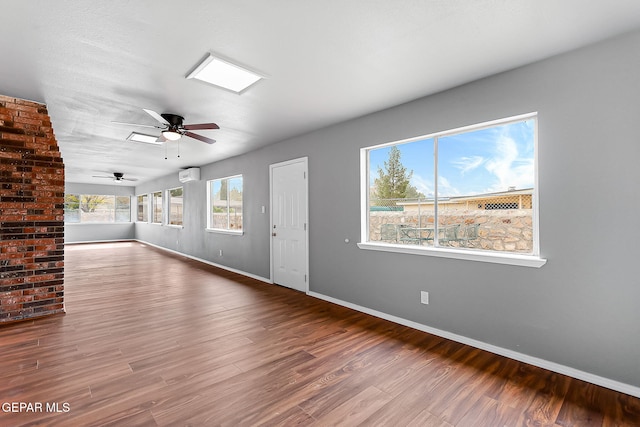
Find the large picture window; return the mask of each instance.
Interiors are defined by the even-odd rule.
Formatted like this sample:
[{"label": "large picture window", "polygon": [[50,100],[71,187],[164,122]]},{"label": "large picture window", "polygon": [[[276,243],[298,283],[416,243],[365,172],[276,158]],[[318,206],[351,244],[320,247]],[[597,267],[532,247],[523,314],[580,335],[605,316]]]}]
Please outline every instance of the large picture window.
[{"label": "large picture window", "polygon": [[213,230],[219,230],[239,233],[243,231],[243,180],[242,175],[208,181],[208,204],[209,208],[208,223],[207,228]]},{"label": "large picture window", "polygon": [[168,214],[168,224],[171,225],[179,226],[183,225],[183,187],[178,187],[167,191],[167,195],[168,201],[167,203],[169,211]]},{"label": "large picture window", "polygon": [[129,196],[99,195],[66,194],[64,208],[66,223],[119,223],[131,221],[131,200]]},{"label": "large picture window", "polygon": [[449,249],[456,252],[468,251],[537,256],[536,152],[536,116],[531,114],[518,117],[425,136],[363,149],[363,166],[365,170],[363,188],[364,223],[362,241],[395,247],[406,246],[421,248]]}]

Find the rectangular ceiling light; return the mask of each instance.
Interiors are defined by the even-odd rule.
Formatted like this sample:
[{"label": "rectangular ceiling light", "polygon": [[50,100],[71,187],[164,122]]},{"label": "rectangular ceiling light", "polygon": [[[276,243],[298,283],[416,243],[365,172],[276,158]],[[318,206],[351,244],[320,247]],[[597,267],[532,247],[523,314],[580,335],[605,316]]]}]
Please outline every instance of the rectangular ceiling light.
[{"label": "rectangular ceiling light", "polygon": [[194,78],[216,86],[221,87],[239,94],[264,77],[244,68],[221,59],[210,54],[185,78],[190,79]]},{"label": "rectangular ceiling light", "polygon": [[127,140],[131,140],[131,141],[147,143],[151,144],[160,145],[163,143],[157,140],[160,139],[156,136],[150,135],[134,132],[132,132],[127,138]]}]

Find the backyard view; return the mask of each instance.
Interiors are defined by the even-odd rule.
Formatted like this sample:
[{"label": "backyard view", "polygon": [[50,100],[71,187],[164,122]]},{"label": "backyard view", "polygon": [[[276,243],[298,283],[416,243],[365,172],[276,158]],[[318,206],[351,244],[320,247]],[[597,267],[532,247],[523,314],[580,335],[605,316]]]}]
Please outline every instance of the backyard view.
[{"label": "backyard view", "polygon": [[65,204],[64,208],[65,222],[71,223],[98,222],[128,222],[131,220],[130,201],[130,196],[96,195],[89,195],[67,194],[65,197]]},{"label": "backyard view", "polygon": [[534,250],[533,214],[535,173],[534,169],[535,119],[531,118],[465,132],[446,134],[369,149],[369,186],[368,219],[369,241],[395,244],[461,248],[531,254]]},{"label": "backyard view", "polygon": [[241,176],[227,178],[210,181],[210,228],[224,230],[242,231],[243,227],[243,180]]}]

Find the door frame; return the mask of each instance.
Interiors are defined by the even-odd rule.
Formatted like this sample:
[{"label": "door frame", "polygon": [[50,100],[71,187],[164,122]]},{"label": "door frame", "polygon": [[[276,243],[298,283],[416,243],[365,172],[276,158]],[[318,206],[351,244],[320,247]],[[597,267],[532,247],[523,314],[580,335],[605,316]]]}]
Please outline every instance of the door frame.
[{"label": "door frame", "polygon": [[270,277],[270,282],[274,285],[274,267],[273,244],[273,238],[272,234],[274,197],[273,192],[273,171],[275,168],[297,163],[303,163],[306,177],[304,185],[306,195],[305,224],[305,255],[304,266],[306,273],[305,287],[304,292],[308,295],[310,282],[309,267],[309,188],[308,184],[309,180],[308,163],[308,156],[298,158],[269,165],[269,200],[270,204],[269,211],[269,229]]}]

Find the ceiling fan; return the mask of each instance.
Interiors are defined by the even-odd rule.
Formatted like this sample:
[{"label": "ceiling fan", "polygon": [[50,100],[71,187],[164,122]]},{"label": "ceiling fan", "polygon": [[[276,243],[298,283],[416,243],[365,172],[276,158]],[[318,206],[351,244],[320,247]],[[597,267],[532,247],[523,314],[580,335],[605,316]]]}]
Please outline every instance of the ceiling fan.
[{"label": "ceiling fan", "polygon": [[124,178],[124,174],[121,172],[115,172],[114,171],[113,176],[93,176],[91,177],[98,178],[103,178],[112,179],[112,180],[117,182],[126,181],[137,181],[137,179]]},{"label": "ceiling fan", "polygon": [[184,118],[178,115],[166,113],[160,114],[152,110],[146,109],[142,109],[148,114],[160,123],[160,125],[152,125],[117,122],[115,121],[111,123],[161,129],[162,135],[159,139],[160,142],[169,141],[175,141],[180,139],[183,135],[210,144],[216,143],[216,140],[191,132],[191,130],[200,130],[219,129],[218,125],[214,123],[193,124],[183,125]]}]

